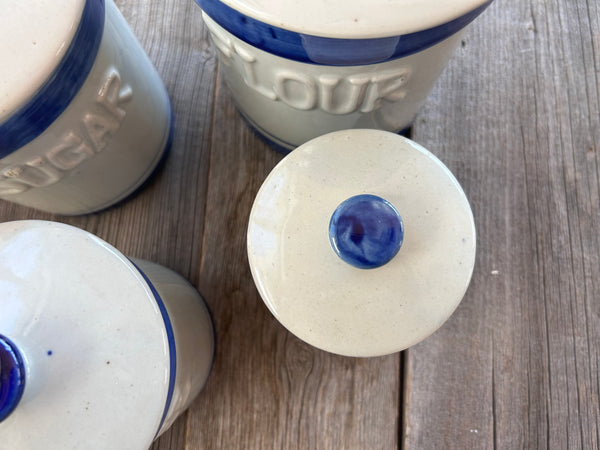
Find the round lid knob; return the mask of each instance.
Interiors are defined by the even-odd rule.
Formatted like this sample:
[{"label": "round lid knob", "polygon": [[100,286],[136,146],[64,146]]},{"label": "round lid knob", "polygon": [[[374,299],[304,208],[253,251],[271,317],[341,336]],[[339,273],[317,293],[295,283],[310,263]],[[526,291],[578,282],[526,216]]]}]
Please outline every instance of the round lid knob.
[{"label": "round lid knob", "polygon": [[329,226],[329,236],[331,244],[340,258],[354,267],[367,269],[380,267],[388,262],[396,255],[402,243],[404,233],[402,220],[396,208],[383,198],[374,195],[362,194],[351,197],[340,204],[332,215]]},{"label": "round lid knob", "polygon": [[256,286],[267,307],[286,328],[308,343],[330,352],[352,356],[373,356],[393,353],[415,344],[434,332],[451,314],[462,299],[470,281],[475,259],[475,228],[470,206],[460,185],[443,163],[423,147],[398,135],[378,130],[346,130],[319,137],[303,145],[284,158],[269,175],[258,192],[250,215],[247,239],[249,263]]},{"label": "round lid knob", "polygon": [[22,358],[16,346],[9,339],[0,334],[0,423],[14,410],[22,396],[25,384],[25,366]]}]

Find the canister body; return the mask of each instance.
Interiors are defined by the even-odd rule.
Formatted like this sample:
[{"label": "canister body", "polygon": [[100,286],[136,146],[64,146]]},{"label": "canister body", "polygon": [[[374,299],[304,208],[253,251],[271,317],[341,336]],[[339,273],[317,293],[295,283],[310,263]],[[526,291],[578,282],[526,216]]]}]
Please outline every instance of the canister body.
[{"label": "canister body", "polygon": [[210,314],[199,292],[181,276],[167,268],[147,261],[127,258],[115,248],[88,232],[61,223],[41,221],[17,221],[0,224],[0,284],[4,289],[0,304],[0,360],[7,355],[1,344],[10,343],[19,357],[14,365],[25,381],[20,386],[4,384],[6,367],[0,368],[0,394],[8,389],[12,402],[0,395],[0,447],[15,450],[34,448],[62,449],[67,448],[148,448],[192,402],[208,379],[214,355],[214,333]]},{"label": "canister body", "polygon": [[302,62],[282,57],[253,46],[235,36],[222,27],[204,12],[203,17],[219,55],[225,79],[240,112],[249,123],[279,150],[287,152],[313,138],[333,131],[352,128],[373,128],[394,132],[398,132],[410,126],[458,44],[464,31],[460,30],[435,45],[413,54],[379,63],[359,65],[331,65]]},{"label": "canister body", "polygon": [[[18,148],[3,148],[4,157],[0,161],[0,198],[49,212],[70,215],[83,214],[103,209],[130,195],[155,169],[169,145],[171,134],[172,116],[169,98],[161,79],[112,0],[104,2],[105,18],[100,43],[90,71],[82,85],[69,103],[44,131]],[[61,67],[59,63],[51,78],[60,77],[76,68]],[[29,99],[25,102],[44,101],[44,94],[53,95],[53,92],[44,92],[44,85],[37,94],[39,98]]]},{"label": "canister body", "polygon": [[181,413],[186,410],[203,387],[210,373],[214,354],[214,332],[210,314],[203,300],[193,286],[178,274],[160,265],[148,261],[137,259],[131,260],[148,279],[163,302],[173,329],[173,336],[176,348],[176,371],[173,390],[173,394],[166,412],[165,418],[157,434],[161,434],[168,429]]}]

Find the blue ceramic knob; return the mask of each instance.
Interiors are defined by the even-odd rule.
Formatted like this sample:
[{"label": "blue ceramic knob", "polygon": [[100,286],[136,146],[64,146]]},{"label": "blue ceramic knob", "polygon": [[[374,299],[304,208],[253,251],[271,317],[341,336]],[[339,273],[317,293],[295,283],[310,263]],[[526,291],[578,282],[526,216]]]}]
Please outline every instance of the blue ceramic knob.
[{"label": "blue ceramic knob", "polygon": [[4,336],[0,335],[0,423],[14,410],[20,400],[24,389],[25,381],[25,369],[23,360],[19,352],[12,342]]},{"label": "blue ceramic knob", "polygon": [[329,237],[332,247],[340,258],[352,266],[363,269],[377,268],[389,262],[398,252],[403,242],[404,230],[402,219],[394,206],[383,198],[374,195],[362,194],[350,198],[341,203],[336,209],[331,218],[329,226]]}]

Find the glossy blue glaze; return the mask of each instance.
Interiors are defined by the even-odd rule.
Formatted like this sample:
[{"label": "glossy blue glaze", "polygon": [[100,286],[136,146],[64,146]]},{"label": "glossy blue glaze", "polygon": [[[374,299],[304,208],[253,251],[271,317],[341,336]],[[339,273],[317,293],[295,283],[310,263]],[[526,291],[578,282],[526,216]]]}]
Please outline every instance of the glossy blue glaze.
[{"label": "glossy blue glaze", "polygon": [[377,268],[389,262],[397,253],[402,245],[404,234],[404,227],[400,215],[393,205],[382,198],[374,195],[362,194],[350,198],[340,204],[332,215],[329,226],[329,237],[332,247],[341,259],[352,266],[363,269]]},{"label": "glossy blue glaze", "polygon": [[45,83],[31,99],[4,122],[0,124],[0,159],[17,150],[42,134],[67,107],[83,85],[94,64],[104,29],[105,9],[105,0],[87,0],[82,15],[78,28],[70,45],[59,65]]},{"label": "glossy blue glaze", "polygon": [[[444,40],[462,29],[472,21],[490,4],[491,0],[462,16],[441,25],[413,33],[398,36],[370,39],[336,39],[303,34],[276,27],[259,21],[241,13],[218,0],[194,0],[212,19],[229,32],[240,39],[257,48],[285,58],[306,63],[342,66],[362,65],[386,62],[413,54],[426,49]],[[395,15],[402,12],[394,11]]]},{"label": "glossy blue glaze", "polygon": [[0,334],[0,423],[15,409],[21,398],[25,387],[25,367],[24,362],[19,352],[14,343],[4,336]]}]

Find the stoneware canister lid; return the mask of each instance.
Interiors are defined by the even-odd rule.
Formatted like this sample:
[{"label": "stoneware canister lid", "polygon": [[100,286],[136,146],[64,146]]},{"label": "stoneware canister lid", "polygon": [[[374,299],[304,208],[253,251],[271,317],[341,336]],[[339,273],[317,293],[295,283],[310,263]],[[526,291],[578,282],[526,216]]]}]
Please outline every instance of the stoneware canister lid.
[{"label": "stoneware canister lid", "polygon": [[419,145],[398,135],[378,130],[346,130],[325,135],[312,140],[292,152],[275,167],[259,190],[250,215],[247,239],[249,262],[258,291],[271,312],[288,330],[311,345],[330,352],[350,356],[375,356],[397,352],[417,343],[439,328],[459,304],[469,284],[475,261],[476,237],[473,216],[467,199],[457,180],[438,158]]},{"label": "stoneware canister lid", "polygon": [[209,15],[222,17],[227,14],[221,11],[221,5],[231,9],[229,15],[233,18],[238,13],[257,21],[277,28],[308,35],[334,38],[357,39],[389,37],[413,33],[444,25],[465,16],[489,4],[490,0],[333,0],[326,1],[320,0],[277,0],[197,0]]},{"label": "stoneware canister lid", "polygon": [[[78,31],[86,0],[0,0],[0,43],[0,116],[0,124],[24,102],[30,99],[49,79],[67,52],[74,50],[69,45]],[[104,3],[96,0],[91,0],[88,9],[93,9],[92,14],[96,14],[96,9],[103,10],[97,6]],[[81,40],[92,39],[81,31]]]},{"label": "stoneware canister lid", "polygon": [[[163,306],[142,274],[129,260],[109,244],[82,230],[59,223],[38,221],[0,223],[0,358],[2,362],[0,392],[0,447],[8,449],[29,448],[149,448],[161,423],[169,397],[169,375],[173,363],[170,358],[169,324],[161,312]],[[19,371],[25,379],[24,390],[19,391]]]}]

